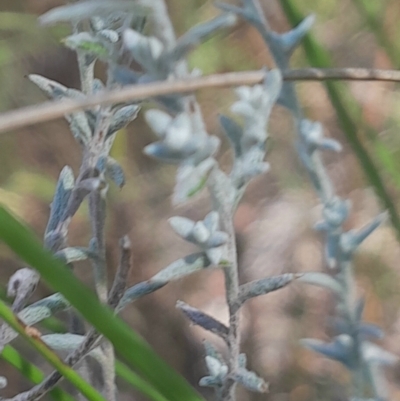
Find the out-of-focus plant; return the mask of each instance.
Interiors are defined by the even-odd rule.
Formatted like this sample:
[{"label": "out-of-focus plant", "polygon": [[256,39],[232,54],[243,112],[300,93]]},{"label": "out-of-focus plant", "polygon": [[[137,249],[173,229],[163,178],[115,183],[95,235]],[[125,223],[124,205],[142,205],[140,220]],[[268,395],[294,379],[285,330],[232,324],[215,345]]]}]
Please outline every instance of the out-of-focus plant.
[{"label": "out-of-focus plant", "polygon": [[[324,137],[321,124],[305,119],[292,83],[282,81],[282,72],[289,69],[289,58],[313,22],[313,17],[309,17],[291,31],[280,35],[272,31],[257,0],[243,0],[241,7],[219,4],[223,12],[212,20],[196,26],[177,39],[163,0],[137,2],[87,0],[51,10],[38,19],[44,26],[65,22],[72,24],[73,33],[62,41],[77,54],[82,90],[71,89],[39,75],[30,75],[29,79],[51,99],[77,99],[130,84],[137,85],[193,76],[199,73],[189,71],[184,59],[188,52],[215,31],[233,26],[238,16],[256,26],[276,61],[276,69],[264,72],[263,82],[252,87],[243,86],[236,89],[237,100],[231,107],[232,116],[220,115],[219,120],[232,149],[233,161],[228,173],[221,168],[216,157],[221,139],[208,133],[194,95],[157,95],[150,100],[160,107],[148,110],[144,117],[159,140],[145,147],[144,152],[151,157],[178,166],[173,197],[174,204],[188,201],[206,187],[210,195],[212,209],[200,220],[194,221],[182,216],[173,216],[169,223],[178,236],[197,247],[198,251],[175,261],[147,280],[126,289],[130,264],[130,245],[127,236],[120,241],[121,259],[113,284],[108,286],[104,236],[107,192],[110,180],[120,188],[126,184],[122,168],[109,154],[118,131],[135,119],[140,109],[140,102],[98,106],[66,115],[72,134],[82,148],[82,164],[76,178],[68,165],[61,171],[44,237],[44,247],[71,269],[66,272],[43,251],[38,250],[30,235],[3,210],[0,214],[0,222],[16,230],[13,236],[0,229],[0,236],[31,265],[17,271],[9,280],[8,295],[14,298],[11,311],[2,303],[0,313],[10,326],[3,324],[0,329],[0,346],[4,347],[20,333],[27,337],[58,369],[33,388],[11,399],[17,401],[39,399],[48,392],[65,376],[89,399],[117,400],[118,396],[115,380],[116,369],[114,349],[122,349],[110,325],[143,356],[154,356],[99,303],[107,304],[116,314],[142,296],[154,292],[172,281],[201,270],[219,268],[224,272],[229,318],[229,326],[180,300],[176,305],[190,321],[222,339],[227,351],[224,356],[209,342],[205,343],[205,361],[208,372],[199,382],[201,386],[213,387],[218,401],[235,400],[237,383],[254,392],[267,392],[267,382],[246,367],[246,355],[240,352],[240,310],[247,300],[280,289],[298,278],[305,282],[329,288],[337,301],[336,337],[329,344],[310,338],[302,341],[304,345],[342,363],[352,372],[354,388],[350,396],[356,399],[364,399],[372,389],[375,401],[388,399],[381,369],[382,365],[393,363],[397,358],[370,341],[382,335],[380,329],[362,320],[364,301],[356,293],[351,259],[358,246],[384,219],[384,213],[360,230],[345,231],[343,225],[350,213],[349,202],[338,197],[322,162],[321,151],[340,152],[341,146],[334,140]],[[326,264],[331,274],[316,272],[300,275],[289,273],[240,284],[234,224],[235,213],[249,183],[253,178],[268,171],[269,165],[265,162],[268,120],[275,103],[285,107],[292,115],[297,137],[298,153],[323,204],[323,221],[316,226],[326,236]],[[154,358],[151,366],[142,361],[136,365],[139,372],[155,389],[142,385],[142,391],[155,400],[201,399],[172,373],[166,384],[165,367]],[[92,239],[86,247],[69,247],[68,242],[69,224],[80,206],[87,199],[89,206],[89,218],[92,229]],[[70,333],[41,335],[30,326],[62,310],[70,310]],[[84,302],[84,288],[71,274],[74,263],[88,258],[92,263],[98,301],[90,294]],[[28,306],[29,300],[40,278],[39,272],[59,292]],[[108,70],[105,83],[94,76],[95,62],[103,62]],[[153,36],[145,35],[142,30],[147,19],[152,20]],[[93,327],[87,333],[72,304]],[[78,380],[70,368],[78,363],[77,370],[91,385]],[[54,357],[54,351],[69,354],[62,363]],[[24,238],[26,250],[19,250],[16,238]],[[89,314],[97,305],[102,321]],[[101,365],[100,372],[91,368],[94,361]],[[137,69],[130,68],[134,60]],[[112,342],[102,337],[105,333]],[[51,269],[60,275],[57,279]]]}]

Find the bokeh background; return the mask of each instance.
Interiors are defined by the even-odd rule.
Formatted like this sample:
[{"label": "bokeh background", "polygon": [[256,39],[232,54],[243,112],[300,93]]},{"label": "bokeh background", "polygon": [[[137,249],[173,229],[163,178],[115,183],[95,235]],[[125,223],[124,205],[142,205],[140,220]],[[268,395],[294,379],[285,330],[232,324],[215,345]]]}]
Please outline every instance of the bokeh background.
[{"label": "bokeh background", "polygon": [[[268,160],[272,171],[252,183],[238,211],[235,222],[239,247],[240,279],[245,282],[268,275],[325,269],[321,236],[312,229],[320,214],[319,204],[296,154],[293,129],[289,115],[285,110],[276,107],[271,118]],[[309,401],[346,399],[349,377],[341,366],[301,348],[298,343],[300,338],[313,337],[328,340],[332,333],[328,322],[335,308],[330,294],[321,289],[296,283],[278,292],[250,301],[243,310],[243,350],[247,353],[250,367],[270,382],[270,395],[255,395],[240,391],[239,400]],[[121,191],[112,186],[109,194],[107,230],[107,251],[110,280],[115,272],[118,239],[128,233],[133,243],[134,263],[130,278],[132,284],[148,278],[163,267],[193,250],[168,228],[167,219],[174,215],[183,215],[193,219],[203,218],[210,208],[206,191],[184,206],[171,207],[171,198],[175,169],[147,158],[141,150],[155,138],[140,117],[119,135],[111,153],[125,168],[127,184]],[[45,101],[43,95],[24,76],[29,73],[41,74],[71,87],[79,88],[78,73],[74,54],[62,47],[59,40],[69,32],[67,26],[42,29],[36,25],[35,16],[65,2],[53,0],[0,0],[0,112]],[[0,201],[25,220],[39,236],[43,235],[57,178],[62,167],[67,164],[77,171],[81,157],[80,150],[70,134],[66,123],[62,119],[0,135]],[[173,368],[179,371],[195,386],[205,370],[202,340],[207,339],[224,349],[216,338],[196,327],[191,327],[175,307],[178,298],[203,310],[223,321],[227,319],[222,272],[210,269],[169,285],[129,307],[122,315]],[[400,68],[400,3],[396,0],[340,0],[298,0],[294,2],[304,15],[313,12],[318,16],[311,34],[331,56],[333,67]],[[348,82],[337,86],[345,106],[359,128],[356,133],[374,162],[396,207],[400,212],[400,153],[398,85],[389,83]],[[383,326],[386,335],[381,344],[388,350],[400,355],[400,249],[395,232],[388,223],[365,242],[355,261],[359,291],[366,299],[365,319]],[[324,159],[339,195],[350,199],[354,205],[347,228],[360,227],[382,209],[341,129],[340,120],[322,83],[303,82],[296,85],[307,117],[323,123],[327,135],[340,140],[345,148],[340,155],[326,154]],[[204,74],[256,69],[273,64],[259,33],[243,22],[232,29],[219,33],[192,53],[189,58],[190,65],[201,69]],[[169,0],[168,6],[178,34],[218,14],[211,0]],[[218,112],[228,112],[235,95],[231,89],[209,90],[197,93],[210,133],[223,137],[217,119]],[[70,245],[86,246],[91,236],[84,204],[74,219],[70,231]],[[274,30],[282,32],[291,27],[278,0],[263,0],[262,4]],[[0,359],[0,373],[8,378],[9,386],[1,393],[8,397],[31,387],[20,374]],[[9,277],[21,264],[6,247],[0,245],[0,284],[3,290]],[[386,371],[393,400],[400,400],[400,369],[400,365]],[[46,371],[50,370],[23,342],[16,341],[15,346]],[[76,268],[76,273],[91,286],[91,265],[82,261]],[[293,56],[293,67],[304,67],[311,64],[300,48]],[[229,168],[231,157],[225,140],[219,155],[222,166]],[[122,400],[142,399],[139,395],[128,392],[121,381]],[[41,285],[33,298],[38,299],[52,292]],[[209,399],[213,394],[201,389]],[[100,65],[97,72],[101,77],[103,73]]]}]

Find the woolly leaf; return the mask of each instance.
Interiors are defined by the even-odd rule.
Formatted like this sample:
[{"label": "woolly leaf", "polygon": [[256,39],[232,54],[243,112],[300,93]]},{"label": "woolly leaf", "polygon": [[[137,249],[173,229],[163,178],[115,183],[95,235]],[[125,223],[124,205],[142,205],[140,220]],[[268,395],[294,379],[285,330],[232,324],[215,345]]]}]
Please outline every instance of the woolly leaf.
[{"label": "woolly leaf", "polygon": [[169,219],[169,223],[174,231],[180,236],[185,239],[188,239],[190,235],[191,234],[195,224],[195,222],[187,218],[178,216],[176,216]]},{"label": "woolly leaf", "polygon": [[211,264],[215,265],[219,265],[219,264],[223,257],[225,253],[223,247],[218,247],[216,248],[211,248],[206,250],[206,253],[207,257],[211,263]]},{"label": "woolly leaf", "polygon": [[160,110],[155,109],[151,109],[145,113],[145,117],[146,121],[152,130],[160,139],[164,138],[168,127],[172,123],[173,119],[170,115]]},{"label": "woolly leaf", "polygon": [[340,296],[343,294],[343,290],[341,286],[338,281],[336,281],[333,277],[321,272],[305,272],[298,280],[313,285],[321,286],[327,288],[331,290],[336,294]]},{"label": "woolly leaf", "polygon": [[45,25],[53,25],[59,22],[69,22],[76,23],[83,20],[91,18],[96,15],[101,16],[105,16],[117,10],[130,12],[134,12],[137,15],[141,15],[145,16],[147,12],[145,8],[130,1],[125,1],[115,0],[111,1],[107,0],[87,0],[76,3],[69,4],[51,9],[51,10],[39,17],[40,24]]},{"label": "woolly leaf", "polygon": [[119,130],[125,127],[136,118],[141,107],[137,105],[128,105],[121,108],[115,112],[111,120],[110,127],[109,127],[107,135],[110,135]]},{"label": "woolly leaf", "polygon": [[201,311],[181,301],[178,301],[176,306],[190,319],[193,324],[200,326],[205,329],[217,335],[226,340],[229,330],[224,324],[218,321],[212,317]]},{"label": "woolly leaf", "polygon": [[89,249],[81,247],[68,247],[56,252],[54,256],[58,258],[66,264],[85,260],[89,258],[96,258],[98,257],[89,250]]},{"label": "woolly leaf", "polygon": [[290,54],[299,44],[315,22],[315,15],[312,14],[303,19],[295,28],[283,34],[279,35],[280,41],[285,51]]},{"label": "woolly leaf", "polygon": [[177,182],[174,191],[173,202],[176,204],[186,201],[200,192],[205,186],[212,169],[216,163],[215,159],[211,158],[207,158],[196,166],[182,164],[179,168],[177,174]]},{"label": "woolly leaf", "polygon": [[336,337],[334,342],[330,343],[326,343],[322,341],[314,339],[304,339],[300,341],[302,345],[331,359],[337,360],[349,368],[351,368],[355,362],[352,358],[354,345],[353,340],[348,334],[343,334],[337,337]]},{"label": "woolly leaf", "polygon": [[117,313],[123,309],[132,302],[165,286],[169,282],[153,281],[149,280],[144,282],[139,283],[127,289],[121,299],[116,309]]},{"label": "woolly leaf", "polygon": [[175,280],[207,267],[211,264],[202,252],[187,256],[174,262],[168,266],[152,277],[150,281],[156,283],[166,283],[172,280]]},{"label": "woolly leaf", "polygon": [[261,378],[251,371],[241,368],[234,376],[234,380],[239,383],[243,386],[251,391],[262,393],[268,392],[268,384]]},{"label": "woolly leaf", "polygon": [[382,339],[384,335],[384,333],[382,329],[376,325],[371,323],[361,323],[359,326],[358,330],[361,336],[365,339]]},{"label": "woolly leaf", "polygon": [[362,344],[362,356],[365,361],[375,363],[381,365],[392,365],[396,364],[399,360],[398,356],[393,354],[370,342],[364,341]]},{"label": "woolly leaf", "polygon": [[228,367],[224,364],[223,364],[217,359],[210,356],[206,356],[205,358],[207,367],[211,377],[213,377],[218,378],[222,383],[223,378],[227,375]]},{"label": "woolly leaf", "polygon": [[110,178],[119,188],[122,188],[125,184],[125,175],[121,165],[114,159],[110,157],[106,157],[105,173],[106,177]]},{"label": "woolly leaf", "polygon": [[7,287],[7,297],[15,297],[13,304],[12,309],[14,313],[17,313],[22,310],[22,309],[29,299],[35,290],[39,281],[40,277],[38,273],[34,270],[29,268],[23,268],[18,270],[13,274],[9,280]]},{"label": "woolly leaf", "polygon": [[223,115],[219,115],[219,121],[224,130],[225,133],[230,141],[233,148],[235,152],[236,157],[240,157],[242,153],[241,145],[241,141],[243,134],[243,128],[232,119]]},{"label": "woolly leaf", "polygon": [[205,38],[219,29],[232,26],[236,23],[236,17],[232,14],[223,14],[211,20],[193,27],[180,38],[178,39],[174,48],[164,56],[166,64],[170,64],[171,62],[175,62],[181,59]]},{"label": "woolly leaf", "polygon": [[298,278],[298,275],[288,273],[279,276],[269,277],[253,281],[249,283],[241,285],[239,288],[239,298],[241,303],[243,303],[247,300],[251,298],[266,294],[284,287],[289,284],[295,279]]},{"label": "woolly leaf", "polygon": [[50,215],[48,223],[46,229],[45,233],[45,237],[52,231],[56,229],[57,226],[61,220],[63,213],[67,205],[71,194],[74,187],[74,176],[72,170],[69,166],[65,166],[62,170],[60,174],[55,193],[51,207]]},{"label": "woolly leaf", "polygon": [[163,77],[159,70],[160,68],[160,63],[158,60],[164,49],[162,42],[158,38],[145,36],[134,30],[130,29],[126,29],[123,34],[123,43],[125,48],[129,50],[135,60],[142,66],[145,71],[158,76]]},{"label": "woolly leaf", "polygon": [[387,219],[387,213],[382,213],[373,220],[358,231],[351,230],[346,233],[344,233],[341,237],[340,245],[343,252],[349,257],[365,239]]}]

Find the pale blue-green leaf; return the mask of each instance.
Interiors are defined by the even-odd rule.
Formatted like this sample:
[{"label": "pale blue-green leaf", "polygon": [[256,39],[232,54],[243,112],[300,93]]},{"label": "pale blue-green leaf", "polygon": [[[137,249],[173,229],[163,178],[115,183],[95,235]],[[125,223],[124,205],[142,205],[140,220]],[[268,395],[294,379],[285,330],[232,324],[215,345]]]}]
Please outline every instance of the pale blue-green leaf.
[{"label": "pale blue-green leaf", "polygon": [[348,334],[342,334],[335,338],[334,342],[328,343],[319,340],[313,339],[305,339],[301,340],[301,344],[305,347],[310,349],[323,355],[331,359],[337,360],[349,368],[351,368],[358,362],[352,359],[353,351],[354,341]]},{"label": "pale blue-green leaf", "polygon": [[396,364],[399,360],[398,356],[383,349],[377,345],[367,341],[362,342],[362,355],[364,360],[370,363],[375,363],[381,365],[392,365]]},{"label": "pale blue-green leaf", "polygon": [[378,326],[374,324],[370,323],[360,323],[358,330],[363,339],[381,339],[384,337],[384,333],[382,329]]},{"label": "pale blue-green leaf", "polygon": [[233,26],[237,20],[234,14],[225,13],[220,15],[213,19],[204,23],[198,25],[192,28],[177,40],[175,47],[164,55],[165,63],[170,64],[171,62],[175,62],[181,59],[191,50],[203,40],[211,34],[220,29]]},{"label": "pale blue-green leaf", "polygon": [[239,383],[243,386],[251,391],[262,393],[268,392],[268,385],[263,379],[257,376],[254,372],[241,368],[234,374],[234,380]]},{"label": "pale blue-green leaf", "polygon": [[67,205],[74,186],[74,177],[72,169],[68,166],[65,166],[62,170],[60,174],[55,193],[51,206],[50,216],[45,232],[45,237],[51,231],[55,230],[61,219],[65,209]]},{"label": "pale blue-green leaf", "polygon": [[40,277],[38,273],[34,270],[30,268],[26,267],[18,270],[11,276],[8,282],[7,289],[7,296],[14,298],[12,309],[15,314],[21,311],[35,290],[39,281]]},{"label": "pale blue-green leaf", "polygon": [[163,111],[155,109],[151,109],[145,113],[145,117],[146,121],[152,130],[160,139],[164,139],[166,134],[167,129],[174,119],[168,114]]},{"label": "pale blue-green leaf", "polygon": [[204,245],[209,239],[211,234],[202,221],[197,221],[194,226],[191,234],[192,234],[194,242],[200,245]]},{"label": "pale blue-green leaf", "polygon": [[329,289],[339,296],[342,296],[344,290],[338,281],[330,275],[320,272],[306,272],[298,279],[299,281],[314,285],[321,286]]},{"label": "pale blue-green leaf", "polygon": [[211,376],[204,376],[206,377],[202,377],[199,382],[199,385],[203,387],[217,387],[221,386],[222,383],[221,382],[218,378]]},{"label": "pale blue-green leaf", "polygon": [[211,212],[207,214],[203,221],[205,225],[208,229],[211,232],[215,232],[219,227],[219,215],[217,211],[211,211]]},{"label": "pale blue-green leaf", "polygon": [[241,141],[243,134],[243,128],[232,119],[223,115],[219,115],[219,121],[224,130],[224,131],[231,143],[231,145],[234,150],[236,157],[240,157],[242,153],[241,145]]},{"label": "pale blue-green leaf", "polygon": [[212,248],[206,249],[206,253],[207,257],[213,265],[218,265],[222,259],[225,253],[225,251],[224,247],[215,247],[217,248]]},{"label": "pale blue-green leaf", "polygon": [[228,335],[229,330],[227,326],[210,316],[196,308],[193,307],[179,300],[176,305],[194,325],[197,325],[208,331],[209,331],[217,335],[226,340]]},{"label": "pale blue-green leaf", "polygon": [[52,25],[61,22],[67,22],[76,23],[83,20],[91,18],[94,16],[106,16],[118,10],[134,13],[137,15],[141,15],[145,16],[148,12],[146,8],[131,1],[109,0],[88,0],[70,4],[51,9],[51,10],[39,17],[39,23],[43,25]]},{"label": "pale blue-green leaf", "polygon": [[299,277],[299,275],[289,273],[278,276],[269,277],[257,280],[244,284],[239,287],[239,299],[242,304],[247,300],[251,298],[259,296],[264,295],[270,292],[275,291],[288,285],[294,280]]},{"label": "pale blue-green leaf", "polygon": [[88,248],[80,247],[68,247],[56,252],[54,256],[60,259],[66,264],[85,260],[89,258],[96,258],[97,256],[91,252]]},{"label": "pale blue-green leaf", "polygon": [[207,247],[212,248],[219,247],[227,243],[229,237],[227,233],[221,231],[217,231],[213,233],[212,233],[210,238],[209,239],[206,244]]},{"label": "pale blue-green leaf", "polygon": [[122,188],[125,184],[125,175],[121,166],[116,160],[110,157],[107,157],[106,166],[105,171],[106,177],[110,178],[119,188]]},{"label": "pale blue-green leaf", "polygon": [[296,47],[300,44],[304,37],[311,28],[315,21],[315,15],[311,14],[305,18],[293,29],[283,34],[279,35],[279,38],[285,52],[291,54]]},{"label": "pale blue-green leaf", "polygon": [[37,74],[29,74],[28,76],[29,80],[33,83],[46,94],[49,98],[57,100],[62,99],[67,97],[70,98],[81,99],[85,96],[83,93],[75,89],[70,89],[59,83]]},{"label": "pale blue-green leaf", "polygon": [[211,158],[207,158],[195,166],[187,164],[182,164],[177,171],[176,180],[176,185],[174,189],[173,203],[176,204],[187,201],[187,200],[200,192],[205,186],[212,170],[216,163],[215,159]]},{"label": "pale blue-green leaf", "polygon": [[157,290],[161,288],[167,284],[167,282],[153,282],[149,280],[144,282],[139,283],[131,287],[126,290],[117,307],[116,310],[117,313],[122,310],[128,305],[138,299]]},{"label": "pale blue-green leaf", "polygon": [[180,259],[172,263],[168,266],[162,270],[150,279],[151,282],[158,283],[167,283],[173,280],[176,280],[207,267],[210,265],[209,261],[202,251],[199,253],[193,254]]},{"label": "pale blue-green leaf", "polygon": [[180,236],[185,239],[187,239],[190,235],[191,234],[195,224],[195,222],[187,218],[178,216],[175,216],[169,219],[169,223],[174,231]]},{"label": "pale blue-green leaf", "polygon": [[123,107],[116,111],[111,120],[110,127],[109,127],[107,135],[110,135],[119,130],[125,127],[136,118],[141,107],[137,105],[128,105]]},{"label": "pale blue-green leaf", "polygon": [[218,378],[222,383],[222,381],[225,377],[228,371],[228,367],[224,364],[223,364],[217,359],[211,356],[206,355],[208,356],[205,357],[206,365],[211,377],[213,377]]}]

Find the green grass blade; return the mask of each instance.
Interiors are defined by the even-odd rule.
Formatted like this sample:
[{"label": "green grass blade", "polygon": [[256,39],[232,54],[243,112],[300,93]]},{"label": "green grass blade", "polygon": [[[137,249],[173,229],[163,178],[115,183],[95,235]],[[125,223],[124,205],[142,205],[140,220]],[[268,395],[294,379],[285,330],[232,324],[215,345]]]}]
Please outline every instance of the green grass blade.
[{"label": "green grass blade", "polygon": [[[42,371],[30,362],[23,357],[18,351],[9,345],[7,345],[3,350],[0,356],[8,363],[14,367],[26,378],[35,384],[39,384],[45,377]],[[72,396],[61,389],[56,387],[52,390],[49,393],[54,400],[59,401],[72,401],[76,400]]]},{"label": "green grass blade", "polygon": [[[156,390],[147,382],[134,372],[130,368],[120,361],[116,359],[115,363],[116,375],[152,401],[166,401],[168,400]],[[5,360],[17,368],[23,375],[36,384],[43,380],[44,376],[42,372],[34,365],[32,364],[21,355],[15,349],[10,346],[6,346],[5,351],[0,356]],[[53,332],[65,333],[67,330],[65,325],[58,319],[54,317],[52,317],[42,321],[40,324],[47,329]],[[61,390],[63,397],[70,397],[69,395],[58,388],[54,389],[55,399],[64,401],[64,398],[56,398]],[[0,299],[6,301],[6,290],[0,283]],[[65,401],[73,401],[73,397],[69,398],[65,398]]]},{"label": "green grass blade", "polygon": [[75,277],[73,273],[41,246],[40,242],[31,231],[8,212],[5,208],[0,206],[0,238],[29,265],[38,270],[44,280],[55,290],[60,292],[81,314],[86,320],[111,341],[119,354],[151,385],[170,401],[199,401],[203,399],[182,377],[175,372],[160,358],[154,352],[147,343],[143,340],[106,306],[101,304],[93,292]]},{"label": "green grass blade", "polygon": [[[343,83],[337,83],[326,81],[325,84],[329,96],[338,116],[340,124],[347,139],[360,163],[365,175],[377,194],[384,208],[388,210],[392,223],[398,237],[400,239],[400,219],[394,204],[387,191],[375,164],[364,147],[359,137],[359,130],[357,126],[362,126],[368,131],[367,134],[375,136],[377,135],[372,133],[372,128],[367,128],[361,119],[360,109],[350,93]],[[304,37],[303,44],[308,61],[313,67],[324,68],[330,68],[332,64],[328,53],[316,40],[310,33]],[[293,0],[280,0],[280,3],[288,19],[292,25],[298,24],[304,17],[299,10]]]},{"label": "green grass blade", "polygon": [[101,394],[88,383],[72,368],[66,365],[55,352],[48,347],[40,338],[29,334],[28,333],[10,308],[2,301],[0,301],[0,317],[26,340],[54,367],[82,393],[89,401],[106,401]]},{"label": "green grass blade", "polygon": [[125,364],[120,361],[116,360],[115,363],[115,367],[117,376],[119,377],[129,384],[135,388],[149,399],[155,401],[167,401],[167,399],[139,376],[131,370]]}]

